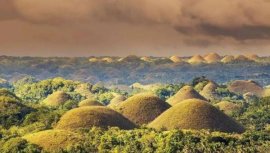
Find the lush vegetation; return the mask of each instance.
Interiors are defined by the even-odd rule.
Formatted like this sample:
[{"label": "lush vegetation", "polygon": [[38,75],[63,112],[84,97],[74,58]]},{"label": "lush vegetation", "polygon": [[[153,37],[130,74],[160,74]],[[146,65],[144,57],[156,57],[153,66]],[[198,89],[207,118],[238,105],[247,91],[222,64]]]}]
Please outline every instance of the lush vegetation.
[{"label": "lush vegetation", "polygon": [[[214,109],[217,103],[224,100],[236,105],[238,109],[232,111],[228,111],[227,115],[233,118],[245,127],[246,131],[240,134],[232,133],[213,132],[206,130],[173,130],[168,131],[152,129],[147,124],[137,125],[135,129],[129,130],[122,130],[127,128],[108,127],[116,125],[129,119],[124,117],[120,113],[128,106],[120,104],[119,112],[113,111],[106,107],[114,97],[121,95],[130,98],[124,102],[132,101],[128,103],[135,109],[127,110],[127,113],[137,112],[132,115],[144,114],[157,117],[161,112],[154,114],[156,107],[176,94],[183,86],[188,85],[196,90],[191,92],[200,92],[210,80],[205,77],[199,77],[192,80],[190,78],[188,83],[180,83],[156,84],[147,88],[137,88],[133,87],[126,90],[119,87],[108,84],[104,85],[101,83],[92,84],[81,81],[75,81],[62,78],[54,78],[42,80],[41,81],[33,77],[28,76],[8,82],[3,80],[0,91],[0,152],[6,153],[15,152],[27,153],[31,152],[35,153],[48,151],[65,152],[122,152],[133,153],[142,152],[148,153],[155,152],[165,153],[185,152],[190,153],[213,152],[230,153],[239,152],[243,153],[266,152],[270,150],[270,97],[256,97],[252,99],[246,100],[243,95],[235,93],[229,91],[227,84],[219,85],[214,91],[218,98],[209,100],[209,108]],[[28,73],[24,67],[17,67],[23,61],[27,64],[31,63],[32,67],[41,69],[46,67],[52,74],[56,71],[68,75],[71,70],[78,71],[74,68],[86,62],[84,58],[78,59],[61,58],[56,60],[51,59],[47,60],[40,58],[45,63],[34,65],[36,61],[31,58],[25,58],[19,59],[14,63],[8,61],[13,58],[7,58],[3,64],[10,65],[15,64],[10,71],[24,69]],[[65,92],[68,96],[68,100],[56,106],[49,106],[44,104],[44,99],[58,91]],[[151,92],[158,96],[150,97],[140,97],[146,101],[151,100],[153,104],[149,106],[139,102],[132,102],[138,100],[134,95],[143,92]],[[80,117],[81,123],[76,122],[80,128],[70,128],[72,131],[60,131],[67,129],[66,125],[61,128],[58,123],[70,122],[76,117]],[[96,109],[85,107],[79,107],[80,101],[90,102],[90,105],[95,105],[99,102],[106,106],[99,106],[100,112]],[[136,65],[138,71],[145,73],[151,65],[143,62]],[[103,112],[105,117],[97,124],[92,117],[99,117]],[[105,63],[96,63],[92,65],[86,65],[93,69],[93,67],[102,67]],[[115,116],[119,117],[119,123],[107,122]],[[166,60],[159,69],[167,69]],[[71,63],[60,69],[61,64],[68,62],[67,61]],[[122,69],[125,75],[130,72],[126,69]],[[60,147],[56,144],[60,142],[66,142]],[[1,71],[9,68],[8,67],[0,67]],[[134,63],[129,63],[127,66],[133,67]],[[210,67],[210,65],[201,65],[201,67]],[[96,74],[101,76],[102,71]],[[126,76],[125,80],[132,79]],[[178,65],[174,65],[179,71]],[[170,114],[174,118],[176,114]],[[105,129],[101,126],[106,124]],[[34,71],[28,74],[37,73]],[[55,63],[60,64],[55,67]],[[148,109],[140,109],[140,107]],[[83,118],[87,116],[87,120]]]}]

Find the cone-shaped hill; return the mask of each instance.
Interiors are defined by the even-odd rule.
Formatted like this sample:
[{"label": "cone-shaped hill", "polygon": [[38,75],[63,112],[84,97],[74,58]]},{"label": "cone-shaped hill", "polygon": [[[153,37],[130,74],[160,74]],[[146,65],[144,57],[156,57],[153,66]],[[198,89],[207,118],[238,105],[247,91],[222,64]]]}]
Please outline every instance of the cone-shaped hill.
[{"label": "cone-shaped hill", "polygon": [[229,56],[225,56],[221,61],[223,63],[230,63],[234,61],[234,56],[228,55]]},{"label": "cone-shaped hill", "polygon": [[259,56],[255,54],[250,54],[252,55],[246,55],[247,58],[254,61],[257,61],[261,58]]},{"label": "cone-shaped hill", "polygon": [[204,58],[200,55],[196,55],[192,57],[188,60],[188,63],[193,64],[197,64],[204,63],[205,62]]},{"label": "cone-shaped hill", "polygon": [[167,103],[163,101],[156,96],[152,94],[148,93],[142,93],[133,96],[129,98],[125,101],[119,106],[118,111],[133,122],[138,125],[147,124],[152,121],[158,116],[170,107],[171,106]]},{"label": "cone-shaped hill", "polygon": [[215,106],[217,107],[226,114],[230,115],[235,112],[239,111],[241,108],[241,106],[237,104],[231,102],[225,101],[224,101],[217,103]]},{"label": "cone-shaped hill", "polygon": [[171,55],[170,60],[175,63],[180,63],[184,61],[180,58],[181,57],[176,56],[172,56]]},{"label": "cone-shaped hill", "polygon": [[157,129],[171,130],[176,129],[189,129],[196,130],[207,129],[213,131],[218,131],[231,133],[235,132],[236,133],[240,133],[244,132],[244,128],[233,119],[226,115],[215,107],[209,104],[205,101],[200,100],[196,99],[189,99],[178,104],[170,108],[149,124],[149,127]]},{"label": "cone-shaped hill", "polygon": [[217,93],[216,92],[217,87],[218,89],[218,84],[214,83],[216,82],[210,81],[203,89],[200,93],[200,95],[201,95],[205,98],[209,100],[217,99],[218,97]]},{"label": "cone-shaped hill", "polygon": [[141,59],[137,56],[133,55],[129,55],[129,56],[123,58],[118,61],[120,62],[141,62]]},{"label": "cone-shaped hill", "polygon": [[126,99],[127,98],[122,95],[118,95],[116,96],[111,100],[109,105],[107,106],[113,109],[117,108],[122,102],[126,100]]},{"label": "cone-shaped hill", "polygon": [[141,57],[140,59],[145,62],[152,62],[152,59],[150,57],[144,56],[146,57]]},{"label": "cone-shaped hill", "polygon": [[211,53],[209,54],[204,58],[207,63],[216,63],[221,61],[221,58],[219,54],[215,53]]},{"label": "cone-shaped hill", "polygon": [[92,106],[105,106],[103,104],[93,99],[86,99],[82,101],[78,104],[79,107]]},{"label": "cone-shaped hill", "polygon": [[84,128],[89,128],[94,127],[94,126],[103,128],[114,127],[118,127],[121,129],[130,129],[135,128],[134,124],[119,113],[107,107],[101,106],[85,106],[87,107],[82,107],[73,109],[69,111],[62,116],[60,120],[57,124],[56,129],[68,129],[70,130]]},{"label": "cone-shaped hill", "polygon": [[64,104],[69,100],[70,100],[70,96],[64,92],[62,91],[57,91],[47,97],[43,102],[43,104],[47,105],[48,106],[56,107]]},{"label": "cone-shaped hill", "polygon": [[83,142],[83,138],[79,134],[68,131],[62,130],[45,130],[47,131],[36,132],[38,133],[29,134],[23,137],[25,139],[29,142],[33,144],[35,144],[39,146],[43,149],[48,152],[57,152],[62,150],[60,149],[66,149],[67,147],[76,143]]},{"label": "cone-shaped hill", "polygon": [[202,96],[190,86],[185,86],[183,87],[173,96],[167,100],[168,103],[173,106],[174,105],[184,100],[190,99],[194,99],[194,98],[196,99],[207,100]]},{"label": "cone-shaped hill", "polygon": [[261,86],[257,83],[253,81],[249,80],[250,81],[241,80],[238,80],[234,81],[230,84],[229,84],[228,88],[230,92],[233,92],[238,94],[242,94],[242,95],[249,92],[257,96],[262,96],[262,95],[264,91],[263,87]]},{"label": "cone-shaped hill", "polygon": [[239,55],[235,57],[234,60],[234,61],[239,62],[247,62],[254,61],[252,60],[247,57],[243,55]]}]

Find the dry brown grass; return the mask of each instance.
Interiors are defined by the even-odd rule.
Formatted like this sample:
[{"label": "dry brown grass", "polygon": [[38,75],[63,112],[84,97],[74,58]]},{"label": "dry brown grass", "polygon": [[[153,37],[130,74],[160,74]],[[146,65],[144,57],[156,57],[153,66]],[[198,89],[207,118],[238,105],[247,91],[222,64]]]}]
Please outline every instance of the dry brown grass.
[{"label": "dry brown grass", "polygon": [[200,93],[203,97],[209,100],[219,99],[217,98],[219,98],[216,92],[217,87],[218,89],[218,84],[214,83],[216,82],[210,81],[202,90]]},{"label": "dry brown grass", "polygon": [[130,121],[117,112],[106,107],[102,106],[85,106],[87,107],[82,107],[73,109],[69,111],[61,117],[60,121],[57,124],[56,129],[68,129],[70,130],[82,128],[89,128],[94,127],[94,126],[103,128],[114,127],[118,127],[121,129],[131,129],[135,127],[135,125]]},{"label": "dry brown grass", "polygon": [[113,109],[115,109],[119,107],[122,102],[126,100],[126,99],[127,98],[122,95],[118,95],[116,96],[111,100],[109,105],[107,106]]},{"label": "dry brown grass", "polygon": [[109,63],[113,63],[115,61],[113,59],[109,57],[105,57],[104,59],[103,57],[101,61]]},{"label": "dry brown grass", "polygon": [[221,61],[221,58],[219,54],[215,53],[211,53],[209,54],[204,58],[207,63],[217,63]]},{"label": "dry brown grass", "polygon": [[202,56],[200,55],[196,55],[192,57],[188,60],[188,63],[193,64],[198,64],[206,62]]},{"label": "dry brown grass", "polygon": [[44,105],[55,107],[65,104],[65,102],[67,102],[70,98],[70,96],[64,92],[62,91],[58,91],[56,92],[55,92],[47,97],[43,102],[43,104],[46,104]]},{"label": "dry brown grass", "polygon": [[234,61],[234,56],[228,55],[229,56],[225,56],[221,61],[223,63],[230,63]]},{"label": "dry brown grass", "polygon": [[168,104],[152,94],[148,93],[142,93],[133,96],[129,98],[121,104],[117,110],[133,122],[138,125],[146,124],[152,121],[163,112],[169,108],[170,107],[169,104]]},{"label": "dry brown grass", "polygon": [[143,61],[148,62],[152,62],[152,59],[149,57],[145,57],[147,56],[139,58]]},{"label": "dry brown grass", "polygon": [[180,58],[181,57],[176,56],[172,56],[171,55],[170,60],[175,63],[180,63],[184,61]]},{"label": "dry brown grass", "polygon": [[239,111],[241,108],[242,107],[238,104],[236,104],[231,102],[225,101],[223,101],[218,103],[216,105],[214,105],[226,114],[231,115],[235,112]]},{"label": "dry brown grass", "polygon": [[244,128],[234,120],[226,115],[222,112],[213,106],[204,101],[196,99],[190,99],[182,102],[170,108],[149,124],[149,127],[157,129],[171,130],[176,129],[189,129],[196,130],[207,129],[213,131],[217,131],[233,133],[232,132],[240,133],[244,132]]},{"label": "dry brown grass", "polygon": [[264,91],[263,87],[262,87],[257,83],[253,81],[237,80],[235,81],[233,81],[228,87],[229,91],[232,92],[239,94],[243,94],[242,95],[249,92],[257,96],[262,96],[262,95]]},{"label": "dry brown grass", "polygon": [[79,107],[92,106],[104,106],[104,105],[97,101],[93,99],[88,99],[81,101],[78,105]]},{"label": "dry brown grass", "polygon": [[48,131],[44,131],[31,134],[27,135],[23,137],[25,139],[29,142],[33,144],[35,144],[43,148],[45,151],[50,152],[54,152],[61,151],[61,149],[66,149],[67,147],[72,145],[76,143],[83,142],[83,137],[78,134],[73,132],[62,130],[46,130]]},{"label": "dry brown grass", "polygon": [[167,100],[168,103],[173,106],[173,105],[177,104],[182,101],[184,100],[196,98],[195,99],[207,100],[202,96],[190,86],[185,86],[183,87],[173,96]]}]

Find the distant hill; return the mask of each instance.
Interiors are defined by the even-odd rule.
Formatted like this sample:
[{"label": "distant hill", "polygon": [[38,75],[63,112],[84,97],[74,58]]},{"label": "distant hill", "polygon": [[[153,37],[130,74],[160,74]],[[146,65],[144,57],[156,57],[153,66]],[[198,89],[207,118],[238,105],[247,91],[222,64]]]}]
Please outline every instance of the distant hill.
[{"label": "distant hill", "polygon": [[9,87],[10,84],[27,76],[32,76],[38,80],[42,80],[57,77],[62,77],[66,79],[77,80],[94,84],[98,82],[103,82],[107,84],[122,85],[127,85],[129,86],[135,82],[139,82],[143,84],[162,83],[171,83],[188,82],[192,80],[192,78],[200,76],[205,76],[219,83],[224,83],[233,80],[254,80],[263,85],[269,85],[270,83],[270,57],[259,57],[256,55],[244,55],[236,57],[232,56],[223,56],[213,53],[206,56],[198,55],[190,57],[184,57],[172,56],[172,58],[164,57],[142,57],[138,56],[116,57],[78,57],[74,58],[62,57],[16,57],[2,56],[0,62],[0,72],[2,80],[6,80],[10,82],[1,81],[3,87]]}]

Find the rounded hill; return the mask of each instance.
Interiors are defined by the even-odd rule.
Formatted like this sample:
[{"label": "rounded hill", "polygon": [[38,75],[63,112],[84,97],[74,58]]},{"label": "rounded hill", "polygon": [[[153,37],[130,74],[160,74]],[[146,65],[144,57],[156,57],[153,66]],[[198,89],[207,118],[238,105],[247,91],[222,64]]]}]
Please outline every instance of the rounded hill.
[{"label": "rounded hill", "polygon": [[216,91],[217,87],[218,89],[218,84],[214,83],[216,82],[210,81],[203,89],[200,93],[200,95],[201,95],[205,98],[209,100],[218,99],[218,95]]},{"label": "rounded hill", "polygon": [[62,91],[57,91],[47,97],[43,102],[43,104],[47,105],[48,106],[56,107],[64,104],[69,100],[70,100],[70,96],[64,92]]},{"label": "rounded hill", "polygon": [[234,56],[228,55],[224,57],[221,61],[223,63],[230,63],[234,61]]},{"label": "rounded hill", "polygon": [[122,95],[118,95],[116,96],[111,100],[109,105],[107,106],[113,109],[117,108],[122,102],[126,100],[126,99],[127,98]]},{"label": "rounded hill", "polygon": [[198,64],[206,62],[205,61],[205,59],[200,55],[196,55],[192,57],[188,60],[188,63],[193,64]]},{"label": "rounded hill", "polygon": [[93,99],[88,99],[81,101],[78,105],[79,107],[92,106],[104,106],[104,105],[97,101]]},{"label": "rounded hill", "polygon": [[173,96],[167,100],[168,103],[173,106],[174,105],[184,100],[190,99],[194,99],[194,98],[196,99],[207,100],[202,96],[190,86],[185,86],[183,87]]},{"label": "rounded hill", "polygon": [[231,115],[232,115],[232,113],[239,111],[241,108],[241,106],[237,104],[227,101],[223,101],[218,103],[215,105],[217,107],[226,114]]},{"label": "rounded hill", "polygon": [[253,81],[249,80],[248,81],[244,80],[236,80],[229,84],[228,88],[230,92],[233,92],[239,94],[251,93],[257,96],[261,96],[263,94],[264,90],[262,86],[261,86],[257,83]]},{"label": "rounded hill", "polygon": [[70,129],[70,130],[82,128],[87,128],[94,127],[94,126],[103,128],[114,127],[118,127],[121,129],[130,129],[135,128],[135,125],[130,121],[117,112],[106,107],[102,106],[85,106],[87,107],[82,107],[73,109],[69,111],[62,116],[60,120],[57,124],[56,129]]},{"label": "rounded hill", "polygon": [[59,153],[62,149],[66,149],[67,147],[72,145],[76,143],[83,142],[83,137],[78,134],[73,132],[62,130],[45,130],[47,131],[36,132],[38,133],[29,134],[23,137],[25,139],[29,142],[33,144],[35,144],[39,146],[43,149],[48,152],[55,152],[59,151]]},{"label": "rounded hill", "polygon": [[215,53],[211,53],[209,54],[204,58],[207,63],[215,63],[220,62],[221,58],[219,54]]},{"label": "rounded hill", "polygon": [[162,100],[156,96],[152,94],[148,93],[140,93],[142,94],[137,94],[129,98],[120,105],[117,109],[117,110],[130,120],[136,124],[139,125],[146,124],[152,121],[158,116],[170,107],[170,105]]},{"label": "rounded hill", "polygon": [[176,56],[172,56],[171,55],[170,60],[175,63],[180,63],[184,61],[180,58],[181,57]]},{"label": "rounded hill", "polygon": [[204,101],[196,99],[190,99],[182,102],[172,107],[162,114],[152,122],[149,125],[149,127],[157,129],[171,130],[176,129],[188,129],[197,130],[206,129],[212,131],[218,131],[232,133],[240,133],[244,132],[244,128],[234,120],[213,106]]}]

